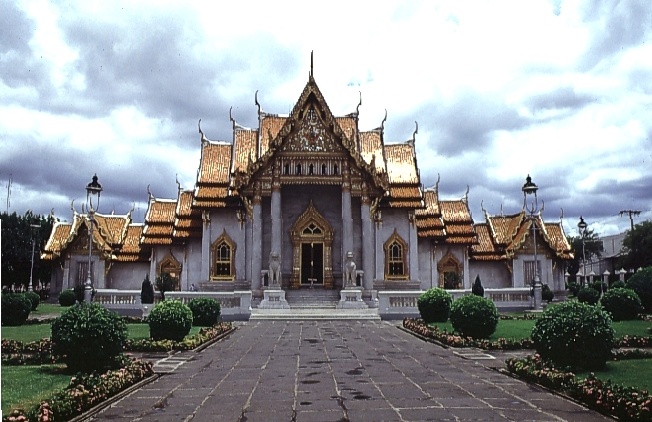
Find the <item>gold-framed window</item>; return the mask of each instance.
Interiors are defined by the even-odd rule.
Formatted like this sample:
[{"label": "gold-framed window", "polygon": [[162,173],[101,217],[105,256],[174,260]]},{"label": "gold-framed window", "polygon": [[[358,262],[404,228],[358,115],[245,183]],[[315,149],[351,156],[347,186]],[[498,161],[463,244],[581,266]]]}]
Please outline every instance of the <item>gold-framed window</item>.
[{"label": "gold-framed window", "polygon": [[211,247],[211,280],[234,280],[235,276],[235,269],[234,265],[236,245],[224,230],[223,234],[214,241]]},{"label": "gold-framed window", "polygon": [[384,244],[385,260],[385,279],[394,280],[407,280],[409,277],[409,272],[407,266],[407,244],[394,229],[394,232]]}]

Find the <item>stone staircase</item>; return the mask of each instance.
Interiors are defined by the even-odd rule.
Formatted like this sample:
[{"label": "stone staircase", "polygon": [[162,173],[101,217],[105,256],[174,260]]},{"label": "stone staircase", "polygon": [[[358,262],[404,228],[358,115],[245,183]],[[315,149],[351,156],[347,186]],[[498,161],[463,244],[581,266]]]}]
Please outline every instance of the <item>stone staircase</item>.
[{"label": "stone staircase", "polygon": [[338,290],[326,290],[318,288],[311,289],[291,290],[286,290],[286,299],[291,309],[265,309],[253,308],[251,313],[250,320],[374,320],[378,321],[380,318],[377,309],[337,309],[337,304],[341,298]]}]

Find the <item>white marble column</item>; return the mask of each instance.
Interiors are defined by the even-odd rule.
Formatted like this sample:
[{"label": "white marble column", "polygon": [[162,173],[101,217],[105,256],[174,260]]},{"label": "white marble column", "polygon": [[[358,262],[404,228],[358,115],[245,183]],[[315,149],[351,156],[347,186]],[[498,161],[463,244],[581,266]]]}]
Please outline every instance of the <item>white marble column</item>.
[{"label": "white marble column", "polygon": [[419,274],[418,257],[418,239],[415,215],[413,211],[410,211],[408,217],[410,222],[409,231],[409,270],[410,280],[414,281],[418,281],[420,278]]},{"label": "white marble column", "polygon": [[353,250],[353,225],[351,205],[351,187],[348,166],[346,162],[342,164],[342,176],[343,180],[342,189],[342,266],[342,273],[344,273],[344,264],[346,261],[346,253]]},{"label": "white marble column", "polygon": [[252,202],[253,211],[252,216],[252,221],[253,227],[252,234],[251,285],[252,290],[261,290],[261,277],[260,273],[262,268],[262,200],[260,191],[257,189]]},{"label": "white marble column", "polygon": [[271,220],[272,228],[271,251],[278,253],[280,258],[282,255],[281,247],[282,237],[282,222],[281,199],[281,193],[280,186],[275,183],[272,188],[271,197]]},{"label": "white marble column", "polygon": [[207,211],[203,211],[202,216],[203,225],[202,240],[202,249],[201,272],[201,281],[208,281],[210,278],[210,260],[211,262],[210,251],[211,234],[210,225],[210,213]]},{"label": "white marble column", "polygon": [[373,229],[370,211],[370,199],[367,193],[363,189],[363,195],[361,199],[361,214],[362,236],[362,269],[364,272],[362,283],[365,290],[369,290],[373,289],[373,277],[374,273],[373,262],[374,242]]}]

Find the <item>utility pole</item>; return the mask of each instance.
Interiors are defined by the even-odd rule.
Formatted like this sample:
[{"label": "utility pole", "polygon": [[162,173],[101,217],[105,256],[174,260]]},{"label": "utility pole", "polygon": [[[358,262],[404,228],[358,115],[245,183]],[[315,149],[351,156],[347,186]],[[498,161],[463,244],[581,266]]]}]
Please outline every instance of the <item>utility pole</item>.
[{"label": "utility pole", "polygon": [[637,216],[640,215],[641,211],[637,210],[621,210],[620,213],[621,218],[624,214],[628,214],[629,218],[630,218],[631,230],[633,230],[634,229],[633,216]]}]

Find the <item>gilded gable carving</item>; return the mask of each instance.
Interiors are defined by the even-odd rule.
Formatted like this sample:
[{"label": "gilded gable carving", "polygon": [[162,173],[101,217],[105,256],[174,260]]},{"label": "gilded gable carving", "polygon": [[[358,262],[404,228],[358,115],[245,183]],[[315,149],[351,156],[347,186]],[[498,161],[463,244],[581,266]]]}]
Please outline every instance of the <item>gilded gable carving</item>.
[{"label": "gilded gable carving", "polygon": [[305,113],[300,123],[299,127],[289,138],[283,147],[283,151],[300,152],[343,152],[342,148],[335,140],[331,131],[329,131],[320,117],[314,106],[310,106]]}]

